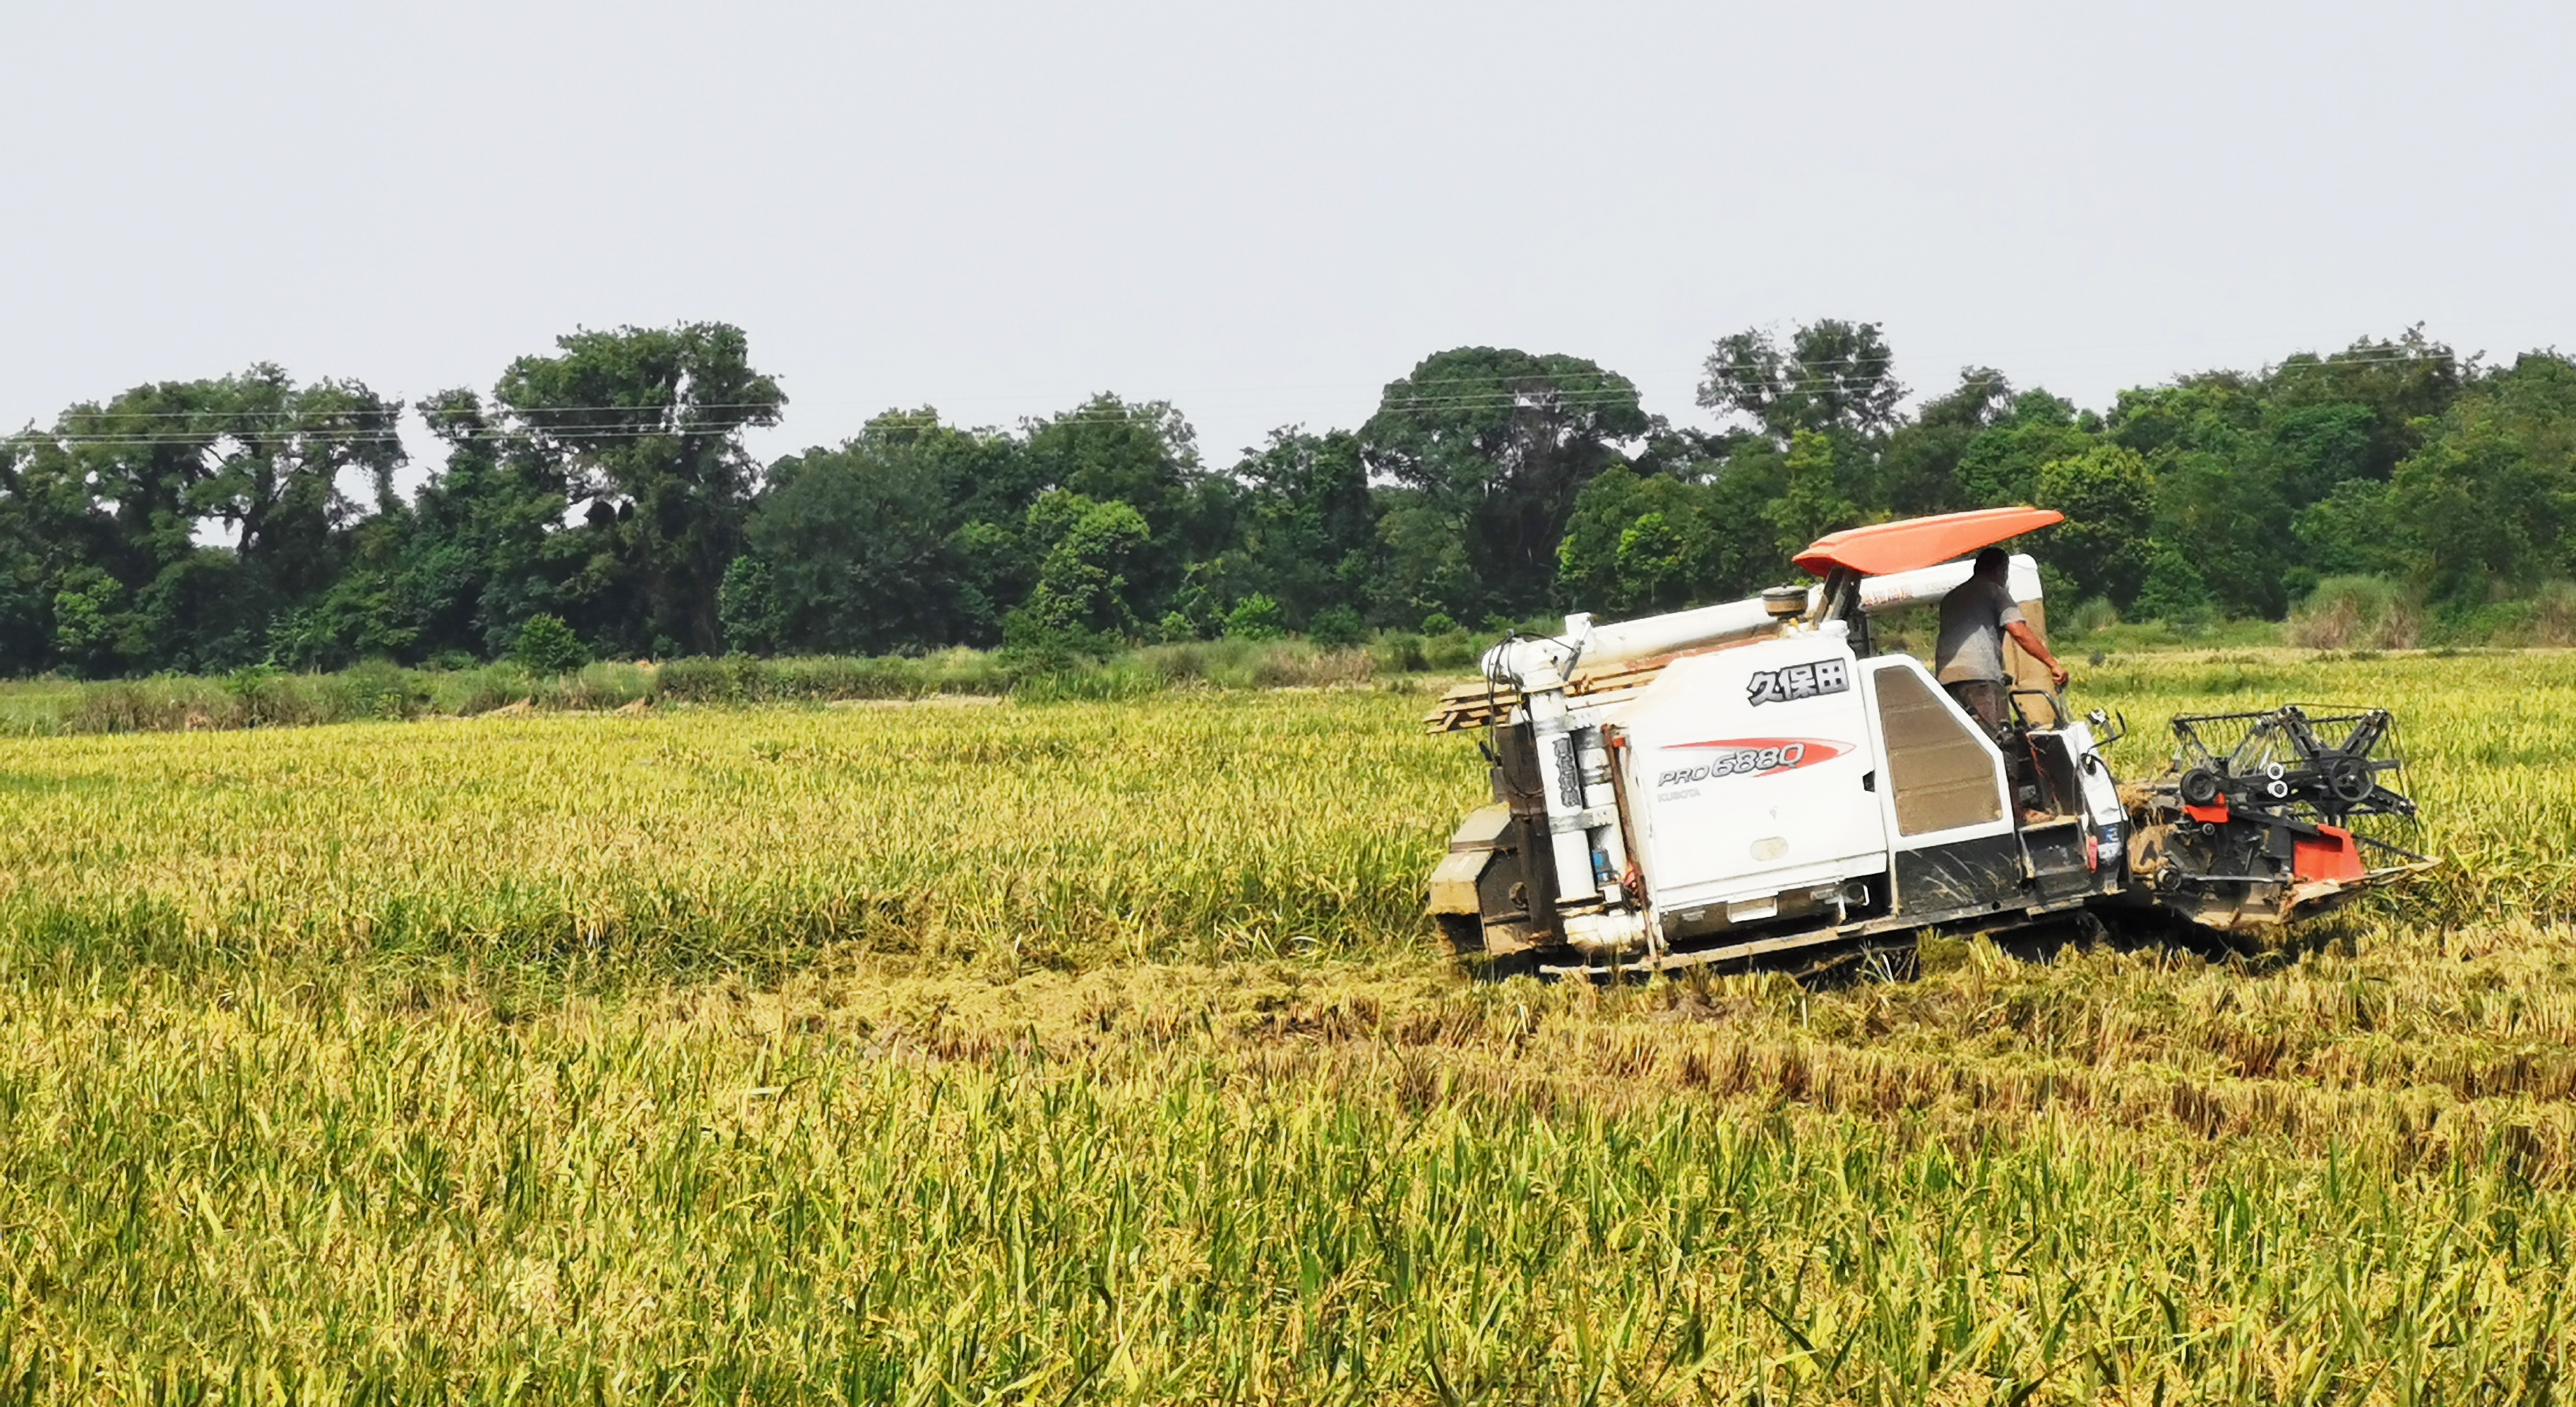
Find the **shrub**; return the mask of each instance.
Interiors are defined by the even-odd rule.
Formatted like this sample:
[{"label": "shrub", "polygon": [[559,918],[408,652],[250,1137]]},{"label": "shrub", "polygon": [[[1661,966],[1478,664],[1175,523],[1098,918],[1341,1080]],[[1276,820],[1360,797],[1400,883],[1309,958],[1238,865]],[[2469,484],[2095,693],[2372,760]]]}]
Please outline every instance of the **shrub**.
[{"label": "shrub", "polygon": [[1426,665],[1431,669],[1442,670],[1466,668],[1476,664],[1482,653],[1475,639],[1463,631],[1453,630],[1425,640],[1423,650]]},{"label": "shrub", "polygon": [[1318,612],[1309,623],[1307,634],[1316,644],[1330,648],[1345,648],[1360,645],[1367,639],[1367,628],[1358,613],[1347,605],[1336,605]]},{"label": "shrub", "polygon": [[2121,624],[2120,613],[2110,600],[2096,597],[2080,601],[2066,619],[2066,632],[2070,637],[2079,638]]},{"label": "shrub", "polygon": [[327,711],[332,717],[345,719],[366,718],[403,719],[417,716],[430,701],[430,695],[408,672],[387,661],[373,659],[330,678],[330,697]]},{"label": "shrub", "polygon": [[1420,671],[1429,667],[1425,656],[1423,639],[1417,635],[1401,631],[1380,636],[1374,650],[1379,670],[1399,673]]},{"label": "shrub", "polygon": [[1455,620],[1446,613],[1435,611],[1424,617],[1420,624],[1420,633],[1427,637],[1435,637],[1457,632],[1461,628]]},{"label": "shrub", "polygon": [[548,613],[539,613],[529,618],[521,627],[512,646],[511,658],[535,673],[549,675],[568,674],[591,662],[590,652],[561,617]]},{"label": "shrub", "polygon": [[2293,614],[2288,631],[2293,643],[2315,649],[2411,648],[2420,643],[2423,621],[2419,604],[2396,584],[2384,578],[2372,576],[2342,576],[2323,579]]},{"label": "shrub", "polygon": [[2576,583],[2553,581],[2542,584],[2532,603],[2532,610],[2523,643],[2559,647],[2576,645]]},{"label": "shrub", "polygon": [[1226,617],[1225,634],[1230,638],[1249,640],[1267,640],[1281,638],[1286,632],[1285,616],[1278,602],[1264,593],[1254,593],[1243,598]]}]

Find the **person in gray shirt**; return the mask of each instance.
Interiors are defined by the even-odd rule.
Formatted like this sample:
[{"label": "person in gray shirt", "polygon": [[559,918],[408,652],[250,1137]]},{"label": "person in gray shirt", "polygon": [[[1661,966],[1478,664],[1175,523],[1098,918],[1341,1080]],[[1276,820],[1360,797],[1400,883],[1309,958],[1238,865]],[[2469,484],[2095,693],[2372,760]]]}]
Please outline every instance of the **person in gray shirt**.
[{"label": "person in gray shirt", "polygon": [[2004,662],[2002,643],[2007,634],[2048,670],[2054,687],[2063,690],[2069,677],[2016,605],[2007,586],[2008,559],[2002,548],[1988,547],[1978,552],[1970,578],[1943,598],[1934,667],[1936,678],[1999,742],[2007,737],[2010,718],[2009,675]]}]

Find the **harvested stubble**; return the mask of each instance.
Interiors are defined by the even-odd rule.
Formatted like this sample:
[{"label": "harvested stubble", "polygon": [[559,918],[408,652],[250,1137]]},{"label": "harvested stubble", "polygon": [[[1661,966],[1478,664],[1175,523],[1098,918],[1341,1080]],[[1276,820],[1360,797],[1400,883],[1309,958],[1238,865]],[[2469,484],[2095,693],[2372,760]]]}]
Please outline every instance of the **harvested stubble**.
[{"label": "harvested stubble", "polygon": [[[2566,913],[2566,872],[2457,877],[2248,963],[2216,967],[2161,950],[2020,964],[1979,943],[1932,945],[1920,980],[1808,990],[1774,973],[1613,991],[1462,982],[1419,938],[1413,886],[1477,781],[1470,748],[1410,734],[1419,700],[1331,694],[1030,708],[700,714],[12,745],[1,765],[11,826],[0,1039],[0,1363],[27,1398],[690,1400],[1110,1401],[2551,1401],[2562,1392],[2576,1173],[2576,934],[2507,910]],[[2532,829],[2570,818],[2576,703],[2544,658],[2334,662],[2321,683],[2270,656],[2116,667],[2132,722],[2297,693],[2399,706],[2438,845],[2453,853],[2562,855]],[[498,980],[533,956],[545,983]]]}]

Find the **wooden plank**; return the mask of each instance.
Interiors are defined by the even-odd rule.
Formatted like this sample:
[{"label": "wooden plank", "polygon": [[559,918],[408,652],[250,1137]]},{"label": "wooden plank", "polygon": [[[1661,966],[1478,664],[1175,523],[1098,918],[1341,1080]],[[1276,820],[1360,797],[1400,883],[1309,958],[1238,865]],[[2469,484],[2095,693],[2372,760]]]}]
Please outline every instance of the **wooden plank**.
[{"label": "wooden plank", "polygon": [[[1452,688],[1422,720],[1428,732],[1435,734],[1484,728],[1490,720],[1506,719],[1521,703],[1518,690],[1474,681]],[[1665,656],[1626,662],[1598,671],[1579,670],[1568,682],[1567,695],[1600,701],[1603,696],[1637,690],[1654,681],[1675,656]]]}]

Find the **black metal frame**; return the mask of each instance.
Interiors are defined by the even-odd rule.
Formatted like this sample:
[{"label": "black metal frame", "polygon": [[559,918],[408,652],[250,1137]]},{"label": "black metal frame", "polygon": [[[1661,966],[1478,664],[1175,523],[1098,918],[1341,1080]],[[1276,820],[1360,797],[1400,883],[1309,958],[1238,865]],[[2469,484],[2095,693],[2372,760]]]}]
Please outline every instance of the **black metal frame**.
[{"label": "black metal frame", "polygon": [[2188,806],[2227,805],[2231,812],[2310,825],[2331,825],[2352,831],[2363,843],[2413,862],[2425,859],[2413,848],[2417,827],[2416,803],[2394,787],[2406,768],[2394,718],[2387,710],[2341,705],[2289,704],[2257,712],[2176,716],[2172,723],[2177,745],[2173,764],[2179,798]]}]

